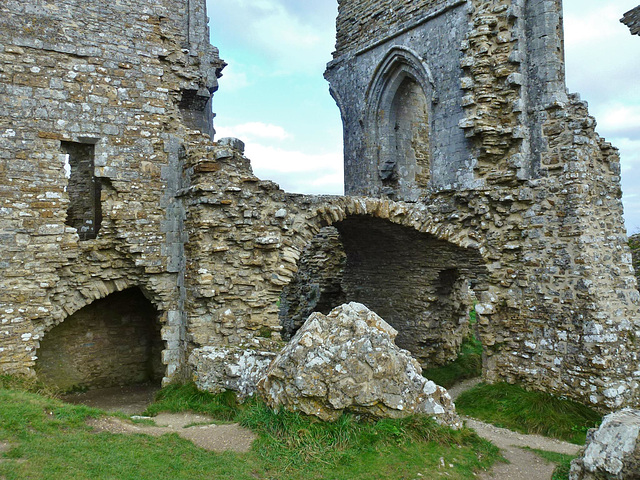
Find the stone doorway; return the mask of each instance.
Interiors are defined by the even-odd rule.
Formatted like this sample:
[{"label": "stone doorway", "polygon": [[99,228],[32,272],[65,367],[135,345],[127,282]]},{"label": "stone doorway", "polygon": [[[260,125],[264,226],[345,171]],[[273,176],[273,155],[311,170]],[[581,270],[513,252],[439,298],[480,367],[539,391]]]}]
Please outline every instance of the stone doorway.
[{"label": "stone doorway", "polygon": [[37,352],[36,373],[40,380],[62,391],[83,390],[149,383],[160,384],[164,373],[164,366],[161,360],[161,353],[164,348],[157,311],[137,287],[120,292],[114,293],[83,308],[46,333]]}]

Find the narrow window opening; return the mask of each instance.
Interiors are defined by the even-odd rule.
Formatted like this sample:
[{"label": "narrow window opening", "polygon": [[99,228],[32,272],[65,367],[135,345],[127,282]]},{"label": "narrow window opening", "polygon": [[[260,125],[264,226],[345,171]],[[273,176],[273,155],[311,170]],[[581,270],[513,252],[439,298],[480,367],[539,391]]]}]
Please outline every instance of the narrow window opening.
[{"label": "narrow window opening", "polygon": [[66,224],[77,229],[80,240],[96,239],[100,228],[102,219],[101,204],[101,182],[94,174],[95,145],[72,142],[61,142],[61,149],[66,156],[64,169],[68,182],[66,190],[69,196],[69,206],[67,212]]}]

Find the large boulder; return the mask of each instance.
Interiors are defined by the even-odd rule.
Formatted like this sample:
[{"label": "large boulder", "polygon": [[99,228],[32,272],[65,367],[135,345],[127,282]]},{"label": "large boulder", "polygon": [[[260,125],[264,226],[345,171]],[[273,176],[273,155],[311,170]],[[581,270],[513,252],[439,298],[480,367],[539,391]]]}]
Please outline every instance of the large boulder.
[{"label": "large boulder", "polygon": [[625,409],[606,416],[599,429],[590,431],[588,436],[586,445],[580,457],[574,460],[571,465],[570,480],[640,480],[640,410]]},{"label": "large boulder", "polygon": [[454,426],[461,425],[453,403],[446,390],[423,377],[421,367],[408,351],[398,348],[394,342],[397,331],[364,305],[357,303],[350,303],[336,308],[328,315],[313,313],[274,361],[257,386],[261,394],[272,408],[282,407],[294,411],[300,411],[327,421],[336,420],[344,411],[377,418],[397,418],[415,414],[433,415],[439,422]]}]

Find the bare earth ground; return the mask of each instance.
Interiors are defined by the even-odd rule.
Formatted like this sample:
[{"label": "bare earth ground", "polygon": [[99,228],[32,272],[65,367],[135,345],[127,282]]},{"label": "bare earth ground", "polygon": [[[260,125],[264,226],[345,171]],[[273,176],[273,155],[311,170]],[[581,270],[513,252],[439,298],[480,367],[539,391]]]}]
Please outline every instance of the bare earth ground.
[{"label": "bare earth ground", "polygon": [[111,413],[120,412],[129,415],[136,415],[140,414],[153,402],[155,395],[160,388],[159,386],[151,384],[143,384],[139,385],[92,390],[82,393],[76,393],[67,395],[60,397],[63,401],[74,404],[80,404],[101,409]]},{"label": "bare earth ground", "polygon": [[[254,433],[235,424],[219,425],[213,424],[213,420],[205,416],[191,413],[169,414],[164,413],[152,418],[156,426],[136,424],[123,419],[111,417],[92,420],[88,424],[98,431],[108,431],[114,433],[145,434],[156,436],[174,432],[204,449],[220,452],[224,451],[247,452],[256,437]],[[491,472],[482,474],[479,478],[485,480],[522,480],[525,475],[529,478],[537,480],[550,480],[555,466],[533,453],[522,448],[525,447],[574,455],[579,451],[579,446],[541,436],[520,434],[473,419],[465,417],[466,424],[484,438],[490,441],[500,448],[504,457],[511,463],[498,463]],[[148,385],[91,391],[83,394],[75,394],[65,397],[65,401],[84,404],[113,412],[117,411],[130,415],[141,414],[152,401],[157,388]],[[460,393],[479,383],[478,378],[462,382],[448,390],[454,401]],[[0,449],[9,447],[0,443]]]},{"label": "bare earth ground", "polygon": [[159,436],[169,433],[176,433],[181,437],[191,441],[197,446],[210,451],[220,452],[225,451],[248,452],[256,436],[253,432],[241,427],[237,424],[211,424],[212,419],[205,416],[189,413],[183,413],[175,414],[163,413],[150,419],[158,426],[139,425],[123,419],[112,417],[104,417],[91,420],[87,423],[97,431],[107,431],[112,433],[143,434],[154,436]]},{"label": "bare earth ground", "polygon": [[[123,419],[112,417],[105,417],[88,421],[89,425],[99,431],[107,431],[113,433],[144,434],[158,436],[169,433],[176,433],[183,438],[191,441],[196,445],[207,450],[219,452],[226,451],[247,452],[256,436],[253,432],[236,424],[215,425],[213,419],[202,415],[187,412],[176,414],[163,413],[153,417],[142,417],[152,420],[157,426],[137,424]],[[138,385],[127,387],[118,387],[96,390],[64,396],[62,400],[76,404],[82,404],[101,409],[111,413],[120,412],[129,415],[140,415],[153,400],[159,387],[151,385]]]}]

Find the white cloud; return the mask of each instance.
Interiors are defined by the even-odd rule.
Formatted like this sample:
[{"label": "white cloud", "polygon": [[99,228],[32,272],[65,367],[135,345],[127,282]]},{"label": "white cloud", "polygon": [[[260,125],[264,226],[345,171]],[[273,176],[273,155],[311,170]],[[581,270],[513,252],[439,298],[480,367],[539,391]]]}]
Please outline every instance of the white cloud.
[{"label": "white cloud", "polygon": [[219,80],[220,87],[223,87],[225,92],[229,93],[237,91],[251,86],[251,82],[249,81],[249,77],[244,71],[240,71],[241,67],[239,64],[231,62],[224,68],[222,77]]},{"label": "white cloud", "polygon": [[327,29],[332,22],[317,22],[311,17],[307,18],[304,10],[288,8],[279,0],[209,0],[209,12],[213,13],[212,18],[214,44],[216,37],[216,30],[221,30],[221,35],[225,29],[236,27],[227,33],[229,40],[234,42],[238,48],[248,49],[268,60],[275,69],[268,72],[272,74],[293,73],[316,74],[323,71],[326,63],[331,59],[335,35],[333,28]]},{"label": "white cloud", "polygon": [[600,0],[564,0],[567,85],[570,90],[579,92],[583,98],[589,102],[590,112],[598,122],[597,132],[620,149],[625,215],[628,231],[635,232],[640,229],[640,91],[638,80],[640,76],[640,38],[631,35],[627,27],[618,21],[625,12],[637,6],[637,0],[617,0],[613,3]]},{"label": "white cloud", "polygon": [[283,127],[276,125],[259,122],[250,122],[233,126],[216,126],[216,138],[229,137],[238,137],[246,143],[254,141],[256,139],[269,139],[281,141],[292,137]]},{"label": "white cloud", "polygon": [[[606,131],[610,135],[615,135],[616,137],[631,138],[636,138],[639,145],[640,143],[640,105],[626,105],[618,103],[607,104],[600,115],[597,116],[598,126],[598,130]],[[623,147],[616,144],[616,146]]]},{"label": "white cloud", "polygon": [[342,153],[338,147],[335,152],[323,153],[307,153],[275,147],[267,146],[257,143],[251,143],[247,145],[245,154],[251,161],[254,172],[259,178],[276,181],[284,190],[295,193],[324,194],[342,194],[343,171],[342,166]]}]

